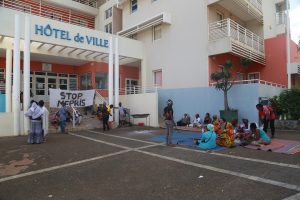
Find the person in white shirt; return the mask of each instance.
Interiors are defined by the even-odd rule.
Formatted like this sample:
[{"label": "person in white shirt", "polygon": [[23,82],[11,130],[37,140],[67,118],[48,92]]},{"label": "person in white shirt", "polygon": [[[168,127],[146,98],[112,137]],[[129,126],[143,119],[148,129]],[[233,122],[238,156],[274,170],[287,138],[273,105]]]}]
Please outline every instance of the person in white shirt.
[{"label": "person in white shirt", "polygon": [[194,127],[201,128],[202,126],[200,115],[198,114],[199,113],[195,114],[195,117],[192,124],[188,125],[191,127]]},{"label": "person in white shirt", "polygon": [[44,101],[42,100],[40,100],[38,104],[39,104],[39,105],[43,111],[42,120],[42,131],[43,129],[42,133],[43,139],[45,142],[45,137],[48,133],[49,123],[49,112],[45,106],[44,105]]}]

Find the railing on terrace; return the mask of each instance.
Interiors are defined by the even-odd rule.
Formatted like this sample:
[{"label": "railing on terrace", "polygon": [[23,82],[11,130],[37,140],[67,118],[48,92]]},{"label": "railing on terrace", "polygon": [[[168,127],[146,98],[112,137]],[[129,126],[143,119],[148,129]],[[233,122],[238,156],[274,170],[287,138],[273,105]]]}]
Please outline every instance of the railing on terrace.
[{"label": "railing on terrace", "polygon": [[97,8],[97,0],[73,0],[73,1],[83,4],[87,5],[91,7]]},{"label": "railing on terrace", "polygon": [[249,0],[250,3],[256,8],[260,11],[262,11],[262,0]]},{"label": "railing on terrace", "polygon": [[286,24],[287,20],[287,16],[286,18],[287,15],[285,11],[279,11],[281,12],[276,12],[276,23],[277,25]]},{"label": "railing on terrace", "polygon": [[157,86],[143,87],[136,85],[138,86],[131,86],[124,88],[120,88],[120,95],[128,95],[135,94],[152,93],[156,93],[160,87]]},{"label": "railing on terrace", "polygon": [[73,11],[66,9],[57,7],[43,3],[41,2],[43,1],[38,2],[30,0],[22,0],[18,1],[6,0],[0,0],[0,7],[8,8],[11,9],[43,17],[59,21],[84,27],[94,29],[95,27],[95,18],[92,16],[85,15],[73,12]]},{"label": "railing on terrace", "polygon": [[234,21],[230,19],[225,19],[220,21],[214,22],[209,24],[209,40],[212,41],[228,37],[245,45],[246,45],[254,50],[264,54],[264,42],[263,38],[260,37],[249,30],[240,25]]},{"label": "railing on terrace", "polygon": [[[257,83],[259,84],[272,86],[282,88],[288,88],[284,85],[280,84],[266,81],[258,79],[252,79],[250,80],[242,80],[230,81],[230,83],[235,84],[257,84]],[[211,85],[209,86],[214,86],[218,83],[214,82],[209,84]]]}]

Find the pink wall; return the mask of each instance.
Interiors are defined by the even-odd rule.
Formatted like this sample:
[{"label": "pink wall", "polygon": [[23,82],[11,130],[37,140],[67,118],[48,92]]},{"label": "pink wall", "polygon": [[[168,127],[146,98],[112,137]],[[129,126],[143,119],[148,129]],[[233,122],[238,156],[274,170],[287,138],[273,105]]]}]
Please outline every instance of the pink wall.
[{"label": "pink wall", "polygon": [[[264,66],[260,64],[254,62],[246,69],[243,68],[240,63],[240,58],[234,55],[227,53],[228,54],[223,54],[212,56],[209,57],[209,75],[214,72],[220,69],[218,66],[224,64],[226,60],[231,60],[233,64],[232,70],[232,80],[236,80],[237,78],[237,72],[244,73],[245,76],[244,79],[248,79],[247,77],[249,72],[255,72],[260,70],[264,68]],[[212,82],[210,79],[210,83]]]},{"label": "pink wall", "polygon": [[[222,64],[229,59],[233,61],[233,79],[236,79],[236,72],[240,72],[245,73],[248,77],[248,73],[255,72],[260,72],[260,79],[263,80],[280,84],[287,85],[287,71],[286,66],[287,62],[286,41],[286,35],[279,35],[279,36],[265,40],[265,46],[266,66],[253,62],[246,70],[241,67],[240,63],[240,57],[230,54],[224,54],[212,56],[209,57],[209,74],[210,74],[218,69],[218,65]],[[297,45],[291,40],[291,62],[300,62],[300,52],[297,52]]]},{"label": "pink wall", "polygon": [[[95,78],[96,72],[107,72],[108,74],[108,64],[105,63],[91,62],[80,66],[76,66],[57,64],[52,64],[52,72],[55,73],[61,73],[74,74],[78,75],[78,87],[80,83],[80,75],[84,73],[91,73],[92,75],[92,88],[96,88]],[[126,78],[135,79],[139,80],[139,68],[137,67],[133,67],[120,65],[120,86],[121,88],[125,88],[125,82]],[[32,61],[31,62],[31,71],[42,71],[42,62]],[[4,58],[0,58],[0,68],[5,68],[6,63],[6,59]],[[106,90],[101,90],[100,92],[102,96],[108,97],[108,91]],[[23,61],[21,61],[21,70],[23,67]]]}]

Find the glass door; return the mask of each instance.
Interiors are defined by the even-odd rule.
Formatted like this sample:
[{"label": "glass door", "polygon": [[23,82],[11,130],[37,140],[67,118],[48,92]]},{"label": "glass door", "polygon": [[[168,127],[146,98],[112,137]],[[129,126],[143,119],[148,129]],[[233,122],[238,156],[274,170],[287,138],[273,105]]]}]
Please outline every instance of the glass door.
[{"label": "glass door", "polygon": [[34,94],[35,94],[34,100],[38,101],[40,100],[44,100],[45,102],[46,98],[46,86],[45,88],[46,82],[46,78],[45,76],[35,75],[35,90]]},{"label": "glass door", "polygon": [[126,89],[126,94],[133,94],[140,93],[137,91],[141,88],[138,88],[138,80],[130,79],[126,79],[126,87],[125,85]]}]

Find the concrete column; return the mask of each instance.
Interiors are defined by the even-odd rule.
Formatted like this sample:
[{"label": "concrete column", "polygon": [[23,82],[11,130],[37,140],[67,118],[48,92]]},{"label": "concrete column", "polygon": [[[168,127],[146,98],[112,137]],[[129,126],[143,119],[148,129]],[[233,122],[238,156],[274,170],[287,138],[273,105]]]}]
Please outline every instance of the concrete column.
[{"label": "concrete column", "polygon": [[143,59],[141,61],[141,86],[143,89],[146,88],[147,78],[146,79],[147,73],[146,58],[147,57],[143,57]]},{"label": "concrete column", "polygon": [[12,71],[12,49],[8,49],[10,48],[6,49],[6,82],[6,112],[12,112],[12,83],[11,79]]},{"label": "concrete column", "polygon": [[[119,48],[118,37],[116,37],[115,40],[115,69],[114,74],[115,80],[114,84],[115,95],[114,99],[115,101],[114,106],[117,107],[118,107],[119,103]],[[114,116],[116,117],[114,118],[117,125],[119,125],[119,109],[115,109]]]},{"label": "concrete column", "polygon": [[114,38],[110,37],[109,42],[109,68],[108,73],[109,71],[109,78],[108,82],[109,86],[108,88],[109,92],[108,90],[109,96],[109,104],[113,104],[113,39]]},{"label": "concrete column", "polygon": [[[25,16],[25,25],[24,44],[24,60],[23,69],[24,67],[23,74],[24,80],[23,99],[23,108],[24,112],[26,111],[29,106],[30,102],[30,38],[30,16],[26,15],[28,16]],[[29,120],[24,114],[24,134],[28,135],[29,125]]]},{"label": "concrete column", "polygon": [[20,17],[19,15],[15,15],[15,19],[14,42],[14,48],[13,67],[13,97],[12,102],[13,106],[14,130],[14,135],[16,136],[20,134]]}]

